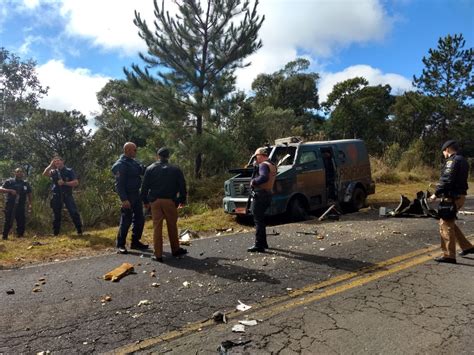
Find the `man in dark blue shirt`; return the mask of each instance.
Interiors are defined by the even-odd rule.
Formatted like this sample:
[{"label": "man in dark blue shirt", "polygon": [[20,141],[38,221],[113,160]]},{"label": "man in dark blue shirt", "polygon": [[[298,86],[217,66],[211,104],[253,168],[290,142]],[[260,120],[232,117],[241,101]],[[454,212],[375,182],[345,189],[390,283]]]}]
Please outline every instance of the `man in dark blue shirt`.
[{"label": "man in dark blue shirt", "polygon": [[3,232],[3,238],[4,240],[8,239],[8,235],[15,219],[16,221],[16,227],[17,237],[23,237],[25,229],[25,208],[27,198],[28,200],[28,209],[31,210],[31,202],[32,200],[31,187],[29,183],[23,180],[23,170],[20,168],[16,168],[14,172],[16,176],[5,181],[0,190],[0,192],[8,193],[5,205],[5,220]]},{"label": "man in dark blue shirt", "polygon": [[140,240],[142,236],[144,225],[143,203],[140,196],[141,176],[146,168],[135,160],[137,152],[137,146],[131,142],[126,142],[123,148],[123,155],[116,161],[112,167],[112,172],[115,177],[115,183],[116,191],[121,201],[121,215],[119,228],[116,242],[117,252],[124,255],[128,252],[126,248],[126,237],[131,224],[133,223],[132,232],[131,248],[134,249],[144,250],[148,249],[148,245],[141,243]]},{"label": "man in dark blue shirt", "polygon": [[162,254],[163,244],[162,231],[163,221],[166,220],[167,227],[171,250],[173,256],[177,256],[186,254],[187,250],[179,246],[177,227],[178,214],[176,209],[182,207],[186,201],[186,197],[187,193],[185,180],[182,171],[176,166],[169,164],[168,160],[170,154],[168,148],[164,147],[157,150],[157,159],[158,161],[149,166],[146,170],[142,187],[141,194],[146,207],[151,207],[151,211],[153,220],[154,236],[154,255],[152,259],[162,263]]},{"label": "man in dark blue shirt", "polygon": [[74,200],[73,193],[73,188],[78,186],[79,182],[73,170],[65,166],[63,157],[55,156],[50,163],[44,170],[43,175],[51,178],[53,184],[52,187],[52,198],[50,202],[54,217],[53,220],[53,233],[56,237],[60,233],[62,212],[63,205],[65,205],[75,226],[78,236],[83,234],[81,218]]}]

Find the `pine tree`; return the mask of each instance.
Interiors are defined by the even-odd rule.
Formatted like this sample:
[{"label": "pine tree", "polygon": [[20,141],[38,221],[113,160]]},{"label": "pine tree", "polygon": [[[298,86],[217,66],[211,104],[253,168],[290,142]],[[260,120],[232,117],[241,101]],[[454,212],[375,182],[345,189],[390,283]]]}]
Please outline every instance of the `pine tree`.
[{"label": "pine tree", "polygon": [[474,53],[473,48],[463,49],[465,45],[465,41],[462,34],[452,36],[448,35],[438,40],[438,49],[429,49],[429,57],[423,57],[422,61],[425,67],[419,77],[413,76],[413,85],[417,88],[419,92],[432,98],[433,103],[439,108],[433,114],[430,124],[433,131],[439,131],[441,136],[440,139],[444,140],[448,138],[450,128],[458,124],[462,119],[462,113],[465,106],[474,99],[474,73],[473,69],[474,61]]},{"label": "pine tree", "polygon": [[[146,42],[148,49],[147,54],[140,53],[140,57],[146,64],[144,69],[134,64],[131,71],[125,70],[128,79],[144,89],[153,91],[154,97],[160,104],[173,106],[180,105],[186,110],[199,141],[205,126],[219,102],[225,99],[234,88],[235,79],[234,72],[237,68],[248,66],[243,60],[262,46],[262,42],[258,38],[258,32],[265,18],[257,14],[258,0],[251,8],[248,0],[185,0],[175,2],[178,6],[179,13],[174,16],[164,9],[164,0],[161,6],[154,0],[155,10],[154,32],[136,11],[134,23],[139,29],[139,35]],[[194,172],[196,177],[201,177],[202,149],[196,148]],[[155,69],[157,75],[151,74],[150,69]]]}]

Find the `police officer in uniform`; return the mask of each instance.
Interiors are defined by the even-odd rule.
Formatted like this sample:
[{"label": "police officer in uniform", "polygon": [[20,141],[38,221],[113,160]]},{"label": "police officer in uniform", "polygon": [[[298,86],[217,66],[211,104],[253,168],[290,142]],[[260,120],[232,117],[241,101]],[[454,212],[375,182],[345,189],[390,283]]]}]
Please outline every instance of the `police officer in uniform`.
[{"label": "police officer in uniform", "polygon": [[185,179],[181,170],[176,166],[169,164],[168,160],[170,153],[167,147],[162,147],[157,152],[157,161],[147,168],[145,174],[141,192],[145,207],[150,207],[152,215],[154,232],[154,255],[152,259],[159,262],[163,262],[162,255],[163,244],[162,233],[163,220],[166,220],[167,227],[171,250],[173,256],[177,256],[186,254],[187,250],[179,246],[177,226],[178,215],[177,208],[183,207],[187,195]]},{"label": "police officer in uniform", "polygon": [[135,160],[137,152],[137,146],[131,142],[124,143],[123,152],[120,158],[116,161],[112,167],[112,172],[116,178],[115,187],[121,201],[121,215],[119,228],[116,241],[117,253],[124,254],[128,252],[126,248],[126,237],[131,224],[133,224],[131,246],[132,249],[144,250],[148,249],[148,245],[140,242],[142,236],[144,225],[144,217],[142,200],[140,196],[141,176],[146,168]]},{"label": "police officer in uniform", "polygon": [[[462,155],[458,154],[458,145],[456,141],[452,140],[448,140],[443,144],[442,149],[443,155],[446,160],[442,170],[441,175],[434,194],[429,198],[433,201],[440,197],[444,203],[453,203],[457,212],[464,204],[468,188],[468,183],[467,183],[469,168],[467,161]],[[459,254],[463,256],[474,253],[474,247],[466,238],[455,222],[456,218],[455,213],[451,216],[444,216],[440,215],[440,222],[441,248],[444,255],[434,259],[435,261],[445,263],[456,263],[456,241],[462,250]]]},{"label": "police officer in uniform", "polygon": [[257,149],[254,155],[258,166],[258,171],[255,177],[251,180],[250,184],[253,189],[254,193],[253,199],[251,205],[251,211],[256,229],[255,240],[255,244],[251,247],[247,249],[250,252],[264,252],[268,247],[266,235],[265,212],[271,204],[273,186],[275,181],[277,170],[276,166],[268,158],[267,149],[263,147]]},{"label": "police officer in uniform", "polygon": [[65,205],[77,231],[78,236],[83,234],[81,218],[76,205],[73,195],[73,188],[78,186],[79,182],[73,170],[65,166],[64,159],[56,155],[52,160],[50,164],[44,170],[43,175],[51,178],[53,184],[52,187],[52,198],[50,202],[50,205],[53,211],[53,233],[56,237],[60,233],[62,213],[63,205]]},{"label": "police officer in uniform", "polygon": [[15,177],[5,181],[0,190],[0,192],[8,193],[5,205],[5,221],[3,231],[3,238],[4,240],[8,239],[8,234],[13,224],[14,218],[16,221],[16,227],[17,237],[23,237],[25,229],[25,208],[27,198],[28,200],[28,209],[31,210],[31,204],[32,200],[31,187],[29,183],[23,180],[23,171],[20,167],[14,170]]}]

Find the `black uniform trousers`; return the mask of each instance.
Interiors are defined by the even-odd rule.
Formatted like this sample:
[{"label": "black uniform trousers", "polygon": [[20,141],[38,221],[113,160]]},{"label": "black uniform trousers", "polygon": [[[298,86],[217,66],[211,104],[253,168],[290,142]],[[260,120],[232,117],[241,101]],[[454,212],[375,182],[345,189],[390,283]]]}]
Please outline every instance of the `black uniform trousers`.
[{"label": "black uniform trousers", "polygon": [[270,207],[272,199],[272,195],[269,191],[261,190],[254,193],[254,197],[252,201],[251,208],[251,212],[253,216],[254,222],[256,229],[256,233],[255,246],[261,248],[268,248],[266,232],[265,215],[265,211]]},{"label": "black uniform trousers", "polygon": [[3,232],[3,238],[5,239],[7,238],[14,221],[16,219],[16,231],[18,236],[23,236],[25,229],[25,203],[15,204],[15,200],[6,202],[5,211],[5,220]]},{"label": "black uniform trousers", "polygon": [[60,231],[61,223],[62,211],[63,205],[65,205],[70,215],[73,222],[78,233],[82,233],[82,224],[80,216],[72,194],[66,193],[53,193],[50,205],[53,210],[53,231],[54,235],[58,235]]},{"label": "black uniform trousers", "polygon": [[142,200],[138,192],[134,193],[128,193],[128,199],[131,205],[131,208],[121,208],[121,213],[119,229],[118,231],[116,245],[118,247],[125,247],[127,234],[130,227],[133,223],[132,229],[132,233],[131,240],[132,245],[140,240],[143,232],[144,224],[144,220],[143,207]]}]

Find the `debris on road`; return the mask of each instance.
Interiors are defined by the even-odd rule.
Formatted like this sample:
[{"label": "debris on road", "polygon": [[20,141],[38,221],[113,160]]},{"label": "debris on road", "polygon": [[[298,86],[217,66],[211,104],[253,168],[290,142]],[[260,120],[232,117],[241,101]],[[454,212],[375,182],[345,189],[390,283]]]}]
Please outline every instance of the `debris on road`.
[{"label": "debris on road", "polygon": [[40,287],[37,287],[33,288],[32,292],[37,293],[38,292],[42,292],[42,289]]},{"label": "debris on road", "polygon": [[35,246],[40,246],[45,245],[47,244],[43,243],[37,241],[33,241],[30,246],[27,247],[28,250],[32,249]]},{"label": "debris on road", "polygon": [[468,215],[474,215],[474,212],[473,211],[469,211],[462,210],[458,211],[459,214]]},{"label": "debris on road", "polygon": [[269,235],[277,236],[281,234],[280,233],[274,229],[273,229],[271,233],[267,233],[267,237]]},{"label": "debris on road", "polygon": [[138,304],[137,306],[140,307],[144,305],[150,305],[152,302],[149,300],[141,300]]},{"label": "debris on road", "polygon": [[112,297],[108,295],[106,295],[101,298],[101,303],[105,304],[106,302],[110,302],[112,299]]},{"label": "debris on road", "polygon": [[217,311],[212,314],[212,319],[216,322],[220,322],[227,323],[227,321],[226,314],[220,311]]},{"label": "debris on road", "polygon": [[232,327],[232,332],[236,332],[241,333],[245,332],[245,326],[241,324],[237,324]]},{"label": "debris on road", "polygon": [[251,342],[251,340],[241,341],[239,341],[235,342],[230,340],[226,340],[221,343],[221,344],[217,349],[220,355],[226,355],[228,354],[227,350],[231,349],[233,347],[245,345]]},{"label": "debris on road", "polygon": [[318,235],[318,233],[315,229],[315,231],[308,232],[304,231],[299,231],[295,232],[298,234],[309,235]]},{"label": "debris on road", "polygon": [[[329,215],[330,211],[331,212],[337,213],[333,216],[337,216],[337,220],[340,214],[341,214],[337,209],[335,204],[332,204],[318,219],[318,221],[322,221],[327,218],[330,218]],[[336,217],[331,217],[331,220],[332,219],[336,219]]]},{"label": "debris on road", "polygon": [[15,294],[15,293],[14,289],[8,289],[10,290],[6,290],[6,293],[9,295]]},{"label": "debris on road", "polygon": [[52,353],[48,350],[44,351],[42,351],[37,353],[36,355],[48,355]]},{"label": "debris on road", "polygon": [[155,282],[150,285],[153,287],[159,287],[160,285],[160,283],[157,283]]},{"label": "debris on road", "polygon": [[193,239],[199,239],[200,237],[198,233],[187,229],[186,229],[180,233],[179,236],[179,241],[180,243],[185,242],[190,242],[192,238]]},{"label": "debris on road", "polygon": [[236,307],[237,310],[241,311],[245,311],[253,307],[247,305],[243,303],[239,300],[238,299],[239,304]]},{"label": "debris on road", "polygon": [[379,207],[379,217],[427,217],[438,218],[438,212],[434,209],[429,206],[428,199],[431,194],[429,191],[424,192],[420,191],[416,193],[416,198],[411,202],[405,195],[400,195],[400,201],[398,206],[393,210],[391,210],[385,207]]},{"label": "debris on road", "polygon": [[112,282],[116,282],[120,280],[120,278],[121,278],[133,272],[134,268],[132,264],[128,263],[123,263],[121,266],[109,272],[103,276],[104,280],[111,280]]},{"label": "debris on road", "polygon": [[183,285],[185,288],[189,288],[190,287],[190,283],[188,281],[184,281],[183,284]]},{"label": "debris on road", "polygon": [[254,326],[258,324],[257,320],[239,320],[239,323],[245,326]]}]

